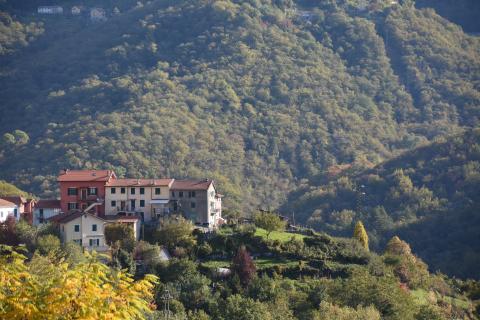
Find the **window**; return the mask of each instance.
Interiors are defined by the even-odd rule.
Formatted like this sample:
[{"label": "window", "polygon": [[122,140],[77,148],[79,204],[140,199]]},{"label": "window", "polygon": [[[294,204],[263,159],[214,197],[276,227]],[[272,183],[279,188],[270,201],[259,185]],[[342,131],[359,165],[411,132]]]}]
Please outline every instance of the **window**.
[{"label": "window", "polygon": [[44,209],[42,208],[40,208],[39,211],[39,215],[42,219],[44,214]]},{"label": "window", "polygon": [[111,202],[111,207],[116,207],[116,202],[117,201],[113,200]]},{"label": "window", "polygon": [[196,203],[195,202],[191,202],[191,207],[192,209],[196,208]]},{"label": "window", "polygon": [[92,224],[92,231],[97,231],[97,225],[96,224]]},{"label": "window", "polygon": [[174,196],[175,198],[175,192],[173,191],[171,193],[173,198]]},{"label": "window", "polygon": [[126,189],[127,188],[123,187],[121,189],[121,194],[125,194],[126,193]]},{"label": "window", "polygon": [[18,210],[16,209],[14,209],[14,217],[17,218],[18,212]]},{"label": "window", "polygon": [[133,195],[135,195],[135,188],[131,188],[130,194],[131,193]]},{"label": "window", "polygon": [[133,199],[131,201],[131,210],[134,210],[135,208],[136,201],[137,200]]},{"label": "window", "polygon": [[68,188],[67,193],[70,196],[77,195],[78,193],[77,188]]},{"label": "window", "polygon": [[111,188],[111,194],[116,194],[116,188],[112,187],[114,188]]},{"label": "window", "polygon": [[161,193],[161,188],[155,188],[155,195],[160,195]]},{"label": "window", "polygon": [[99,244],[99,239],[89,239],[89,245],[90,247],[95,246],[97,246],[98,248]]},{"label": "window", "polygon": [[191,197],[195,198],[196,196],[196,192],[194,191],[191,192]]},{"label": "window", "polygon": [[143,188],[140,188],[140,193],[141,195],[145,194],[145,188],[141,187]]},{"label": "window", "polygon": [[82,239],[75,239],[77,240],[73,240],[73,242],[77,243],[78,245],[82,245]]},{"label": "window", "polygon": [[145,207],[145,200],[140,200],[140,207]]},{"label": "window", "polygon": [[97,188],[95,187],[92,187],[88,188],[88,195],[97,195]]},{"label": "window", "polygon": [[183,191],[180,191],[179,193],[179,197],[183,197]]},{"label": "window", "polygon": [[73,210],[78,208],[78,203],[74,202],[69,202],[68,205],[68,210]]},{"label": "window", "polygon": [[79,232],[80,230],[80,225],[74,225],[74,232]]}]

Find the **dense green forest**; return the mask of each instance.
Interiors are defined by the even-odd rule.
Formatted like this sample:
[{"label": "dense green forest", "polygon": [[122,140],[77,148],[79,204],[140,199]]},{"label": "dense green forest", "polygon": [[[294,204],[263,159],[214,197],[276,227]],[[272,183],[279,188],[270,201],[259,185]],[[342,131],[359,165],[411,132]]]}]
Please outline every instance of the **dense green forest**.
[{"label": "dense green forest", "polygon": [[[112,167],[121,175],[196,177],[208,175],[217,179],[229,208],[246,211],[257,206],[277,208],[300,180],[322,172],[331,165],[356,162],[363,165],[379,162],[434,138],[478,123],[478,97],[477,85],[479,41],[429,10],[420,12],[407,4],[390,6],[379,0],[373,8],[353,10],[353,1],[302,2],[297,4],[289,1],[156,1],[140,5],[124,0],[119,15],[110,15],[108,22],[96,24],[72,16],[45,17],[25,13],[25,23],[32,20],[44,23],[45,33],[18,54],[4,58],[0,92],[2,113],[1,126],[4,136],[0,165],[3,178],[43,195],[54,194],[56,187],[52,180],[60,168]],[[29,139],[15,139],[15,130],[24,131]],[[114,6],[105,1],[105,7],[110,11]],[[302,9],[308,12],[307,18],[299,14]]]},{"label": "dense green forest", "polygon": [[478,267],[480,256],[478,250],[480,243],[478,232],[480,228],[480,129],[447,139],[442,139],[426,147],[421,147],[371,169],[359,172],[352,168],[332,171],[328,180],[324,175],[311,179],[312,184],[298,190],[291,198],[284,210],[288,212],[296,212],[297,220],[324,231],[339,235],[349,235],[356,220],[363,221],[370,235],[370,244],[379,251],[395,233],[409,242],[414,250],[428,263],[433,270],[441,270],[455,276],[480,278]]},{"label": "dense green forest", "polygon": [[[46,4],[40,1],[4,1],[0,3],[2,13],[0,45],[0,177],[37,196],[52,197],[58,192],[54,177],[61,168],[113,168],[119,176],[172,177],[213,177],[225,198],[225,209],[249,215],[255,208],[274,209],[285,203],[288,195],[323,173],[350,165],[355,170],[370,168],[405,152],[478,125],[480,113],[479,74],[480,38],[467,34],[457,25],[438,15],[431,8],[419,9],[410,1],[371,0],[368,5],[359,0],[298,1],[284,0],[215,1],[211,0],[97,1],[81,1],[84,6],[103,6],[109,20],[99,23],[90,22],[88,15],[72,16],[68,9],[78,1],[55,1],[66,8],[62,16],[43,16],[36,13],[36,6]],[[419,254],[428,254],[418,246],[414,228],[403,231]],[[430,206],[443,208],[443,198],[452,199],[454,194],[432,196]],[[314,210],[306,204],[298,214],[306,221]],[[374,247],[381,246],[386,237],[373,234]],[[425,258],[435,268],[446,268],[434,257]],[[398,220],[393,211],[387,210],[387,219]],[[406,221],[411,221],[418,213],[414,210]],[[462,275],[471,274],[470,266],[468,270],[457,272]],[[437,220],[439,224],[449,225],[448,221]],[[338,231],[345,227],[339,222]]]}]

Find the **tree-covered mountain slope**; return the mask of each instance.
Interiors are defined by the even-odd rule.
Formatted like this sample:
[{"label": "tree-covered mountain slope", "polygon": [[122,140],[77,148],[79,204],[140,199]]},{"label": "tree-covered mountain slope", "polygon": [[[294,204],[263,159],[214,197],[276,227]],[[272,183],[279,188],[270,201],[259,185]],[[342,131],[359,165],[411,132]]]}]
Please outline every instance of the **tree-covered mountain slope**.
[{"label": "tree-covered mountain slope", "polygon": [[363,221],[369,233],[372,245],[380,250],[391,236],[397,234],[411,243],[412,247],[434,270],[438,269],[449,274],[464,277],[480,277],[478,266],[480,259],[478,252],[480,241],[478,230],[480,229],[480,129],[475,129],[460,135],[419,148],[384,163],[372,169],[356,173],[350,168],[338,173],[331,169],[332,177],[327,181],[320,181],[312,186],[306,186],[293,195],[289,206],[284,207],[285,212],[295,212],[296,219],[318,229],[341,235],[349,235],[356,220]]},{"label": "tree-covered mountain slope", "polygon": [[[103,4],[109,13],[107,22],[93,23],[83,18],[32,15],[28,8],[11,5],[19,18],[44,23],[45,33],[17,54],[7,57],[2,64],[0,80],[0,133],[3,137],[0,155],[0,177],[38,194],[49,195],[55,192],[55,175],[60,168],[114,168],[119,175],[155,177],[214,177],[225,197],[226,207],[247,213],[254,207],[278,207],[301,180],[316,175],[337,164],[352,163],[365,166],[375,164],[435,138],[478,124],[478,91],[479,41],[430,11],[420,11],[407,4],[392,5],[390,1],[376,1],[374,5],[360,10],[356,1],[186,1],[155,0],[147,3],[119,2],[121,14],[109,14],[116,4],[107,0]],[[59,2],[68,8],[72,1]]]}]

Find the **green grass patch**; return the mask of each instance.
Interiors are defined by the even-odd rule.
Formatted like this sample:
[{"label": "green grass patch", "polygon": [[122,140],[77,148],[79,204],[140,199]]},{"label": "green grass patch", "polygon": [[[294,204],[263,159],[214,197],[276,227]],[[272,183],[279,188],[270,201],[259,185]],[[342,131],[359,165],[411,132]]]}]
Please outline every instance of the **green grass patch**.
[{"label": "green grass patch", "polygon": [[[466,309],[472,308],[471,307],[471,303],[467,300],[460,297],[440,296],[437,293],[436,298],[440,301],[442,301],[453,305],[459,308]],[[430,302],[428,298],[429,292],[423,289],[417,289],[411,291],[412,296],[416,299],[419,304],[424,305],[430,304]]]},{"label": "green grass patch", "polygon": [[[253,260],[258,270],[269,268],[276,266],[289,267],[294,267],[298,265],[298,261],[278,258],[259,258]],[[228,260],[208,260],[210,261],[205,261],[200,264],[204,267],[211,268],[230,267],[232,261]]]},{"label": "green grass patch", "polygon": [[[271,240],[277,240],[282,242],[286,242],[290,240],[293,237],[298,240],[301,240],[306,237],[305,235],[286,232],[287,231],[272,231],[268,239]],[[267,231],[261,228],[257,228],[255,234],[255,236],[261,236],[262,238],[267,239]]]},{"label": "green grass patch", "polygon": [[422,289],[416,289],[418,290],[414,290],[410,291],[411,294],[419,304],[424,305],[429,304],[428,298],[428,292]]}]

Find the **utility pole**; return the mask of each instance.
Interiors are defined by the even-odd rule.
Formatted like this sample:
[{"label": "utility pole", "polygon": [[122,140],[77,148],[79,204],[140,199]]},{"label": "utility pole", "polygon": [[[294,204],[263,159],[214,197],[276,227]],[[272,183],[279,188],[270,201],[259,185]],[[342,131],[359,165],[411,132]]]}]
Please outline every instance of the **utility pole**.
[{"label": "utility pole", "polygon": [[161,298],[163,300],[164,306],[163,310],[164,318],[165,319],[170,319],[171,312],[169,307],[169,303],[172,298],[173,298],[168,289],[165,289],[163,294]]}]

